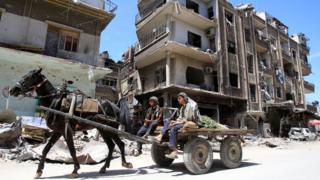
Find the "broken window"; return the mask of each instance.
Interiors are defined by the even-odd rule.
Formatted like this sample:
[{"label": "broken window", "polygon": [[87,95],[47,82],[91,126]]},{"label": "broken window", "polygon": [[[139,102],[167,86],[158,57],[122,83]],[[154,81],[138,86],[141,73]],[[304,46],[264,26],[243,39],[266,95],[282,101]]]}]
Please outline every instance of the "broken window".
[{"label": "broken window", "polygon": [[277,99],[278,98],[282,98],[282,91],[281,87],[277,87],[276,90]]},{"label": "broken window", "polygon": [[294,95],[291,93],[286,93],[286,100],[294,100]]},{"label": "broken window", "polygon": [[225,17],[228,24],[233,24],[234,20],[233,18],[233,14],[229,12],[226,11],[225,13]]},{"label": "broken window", "polygon": [[187,84],[191,84],[200,86],[203,85],[204,81],[204,73],[201,69],[197,69],[192,67],[188,67],[186,73]]},{"label": "broken window", "polygon": [[114,87],[114,89],[117,85],[117,80],[116,79],[106,78],[107,79],[102,79],[100,84],[103,86],[112,87]]},{"label": "broken window", "polygon": [[231,87],[235,87],[238,88],[238,74],[233,73],[229,73],[229,79]]},{"label": "broken window", "polygon": [[229,53],[236,54],[236,46],[235,42],[231,41],[228,41],[228,51]]},{"label": "broken window", "polygon": [[296,51],[294,50],[292,50],[292,55],[293,59],[296,59]]},{"label": "broken window", "polygon": [[195,13],[199,13],[199,5],[193,1],[191,0],[187,0],[186,2],[186,6],[189,10],[190,9],[194,10]]},{"label": "broken window", "polygon": [[248,71],[249,73],[253,74],[254,73],[254,69],[253,56],[252,55],[248,55],[247,57]]},{"label": "broken window", "polygon": [[246,42],[250,42],[249,43],[251,42],[251,34],[250,29],[245,29],[245,36]]},{"label": "broken window", "polygon": [[60,30],[60,36],[59,49],[72,52],[77,52],[78,44],[79,33],[78,33],[67,31],[62,30],[61,32]]},{"label": "broken window", "polygon": [[251,102],[257,102],[256,91],[256,86],[254,84],[250,84],[250,98]]},{"label": "broken window", "polygon": [[193,46],[196,47],[201,48],[201,36],[191,32],[188,32],[188,44]]},{"label": "broken window", "polygon": [[272,46],[277,47],[276,41],[277,40],[273,37],[270,38],[271,45],[274,45]]},{"label": "broken window", "polygon": [[161,68],[155,71],[156,85],[155,83],[156,87],[158,84],[166,82],[166,72],[165,68]]},{"label": "broken window", "polygon": [[214,17],[214,12],[213,7],[209,7],[211,8],[208,8],[208,17],[209,19],[213,19]]}]

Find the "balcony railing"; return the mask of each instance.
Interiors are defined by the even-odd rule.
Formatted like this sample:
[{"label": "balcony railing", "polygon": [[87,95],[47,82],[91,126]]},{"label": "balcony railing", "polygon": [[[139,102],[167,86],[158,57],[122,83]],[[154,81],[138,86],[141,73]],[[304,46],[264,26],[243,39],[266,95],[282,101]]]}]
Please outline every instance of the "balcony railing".
[{"label": "balcony railing", "polygon": [[113,2],[110,0],[73,0],[74,3],[77,3],[86,5],[94,8],[101,9],[102,9],[107,12],[114,13],[117,9],[117,5]]},{"label": "balcony railing", "polygon": [[308,68],[309,69],[313,68],[311,66],[311,64],[310,64],[304,60],[301,59],[302,65]]},{"label": "balcony railing", "polygon": [[304,81],[304,87],[309,90],[313,92],[315,91],[315,85],[307,81]]},{"label": "balcony railing", "polygon": [[163,24],[154,29],[152,32],[147,33],[141,38],[140,39],[140,49],[141,49],[147,46],[168,32],[170,31],[168,29],[166,24],[167,23]]}]

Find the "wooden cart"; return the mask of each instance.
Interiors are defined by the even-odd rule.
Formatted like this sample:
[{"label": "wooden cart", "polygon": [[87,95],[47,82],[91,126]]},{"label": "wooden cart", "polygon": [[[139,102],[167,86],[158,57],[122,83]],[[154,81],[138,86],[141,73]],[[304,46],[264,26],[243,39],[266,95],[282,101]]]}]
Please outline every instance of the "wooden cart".
[{"label": "wooden cart", "polygon": [[[223,164],[226,168],[236,168],[241,165],[242,157],[241,136],[253,131],[234,129],[228,129],[220,130],[201,128],[199,129],[183,129],[179,132],[178,137],[178,147],[183,153],[184,164],[189,171],[194,174],[202,174],[206,173],[211,169],[213,161],[213,152],[219,152],[221,160]],[[167,143],[163,143],[160,145],[156,143],[152,143],[151,153],[153,161],[158,165],[162,167],[167,167],[171,165],[174,160],[166,157],[165,154],[169,153],[170,151]],[[219,147],[217,147],[213,144],[219,144]]]},{"label": "wooden cart", "polygon": [[[220,130],[201,128],[196,129],[181,129],[178,135],[178,139],[179,149],[183,151],[184,164],[189,171],[194,174],[202,174],[206,173],[211,169],[213,161],[213,152],[219,152],[223,165],[228,168],[236,168],[241,165],[242,157],[241,136],[252,132],[252,131],[237,129],[228,129]],[[153,161],[158,165],[162,167],[168,167],[175,161],[166,157],[165,154],[170,153],[170,150],[166,142],[160,144],[128,133],[108,126],[66,113],[45,107],[39,107],[39,109],[64,116],[70,119],[74,119],[78,121],[103,130],[115,133],[124,138],[135,141],[147,144],[152,144],[151,153]],[[219,150],[214,150],[213,142],[218,142],[220,145]]]}]

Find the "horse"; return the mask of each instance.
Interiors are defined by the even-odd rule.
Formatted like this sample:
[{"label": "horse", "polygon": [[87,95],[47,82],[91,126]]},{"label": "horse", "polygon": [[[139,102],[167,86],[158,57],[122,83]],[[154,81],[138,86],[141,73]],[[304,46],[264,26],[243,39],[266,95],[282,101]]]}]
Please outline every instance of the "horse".
[{"label": "horse", "polygon": [[[76,120],[68,119],[63,116],[57,115],[46,111],[45,118],[48,127],[52,130],[52,134],[45,147],[42,152],[42,154],[35,177],[36,179],[42,177],[46,156],[52,146],[63,136],[66,142],[74,163],[74,168],[72,172],[69,176],[69,178],[74,178],[78,177],[78,171],[80,168],[76,155],[76,151],[74,146],[73,137],[74,132],[79,130],[83,131],[95,128],[84,124],[79,124]],[[26,74],[22,78],[15,86],[10,89],[10,95],[15,97],[22,96],[27,96],[31,93],[36,93],[38,99],[41,106],[42,106],[57,110],[62,110],[62,102],[68,93],[62,93],[56,89],[48,79],[42,73],[42,68],[33,70]],[[114,128],[118,128],[120,124],[124,124],[125,127],[131,127],[127,123],[129,122],[128,117],[120,114],[126,114],[126,112],[121,112],[121,109],[115,104],[107,100],[100,103],[99,113],[85,113],[73,112],[77,115],[96,122],[105,124]],[[121,154],[122,166],[126,168],[133,168],[132,164],[126,161],[125,154],[125,144],[119,137],[119,135],[111,132],[106,132],[97,128],[100,134],[107,145],[109,150],[107,157],[104,164],[98,173],[106,173],[106,169],[110,167],[110,163],[112,159],[112,154],[116,144],[120,148]],[[113,116],[116,121],[112,122],[104,120],[100,117]],[[85,128],[78,129],[79,125]]]}]

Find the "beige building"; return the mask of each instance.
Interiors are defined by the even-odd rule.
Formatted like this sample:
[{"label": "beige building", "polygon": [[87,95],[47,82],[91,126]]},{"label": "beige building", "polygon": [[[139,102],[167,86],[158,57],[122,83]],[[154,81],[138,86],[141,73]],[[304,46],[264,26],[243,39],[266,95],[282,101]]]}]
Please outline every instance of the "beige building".
[{"label": "beige building", "polygon": [[29,98],[20,99],[11,97],[7,97],[7,90],[12,86],[25,74],[30,70],[42,67],[44,75],[57,87],[65,80],[71,80],[75,83],[69,88],[74,89],[78,88],[94,98],[96,89],[96,80],[112,72],[108,69],[94,67],[97,63],[99,55],[100,37],[101,33],[111,21],[114,17],[117,6],[109,0],[6,0],[0,0],[0,88],[1,92],[0,99],[0,111],[4,111],[7,107],[14,110],[19,115],[25,115],[34,116],[36,109],[37,101]]},{"label": "beige building", "polygon": [[0,0],[0,44],[3,46],[21,50],[29,51],[50,56],[73,60],[86,64],[95,65],[99,55],[100,39],[100,34],[115,16],[114,11],[118,7],[109,0],[42,0],[38,1],[34,0],[21,0],[17,1],[7,0]]},{"label": "beige building", "polygon": [[281,106],[285,102],[292,107],[292,111],[298,108],[304,112],[308,108],[304,94],[314,92],[314,85],[305,81],[304,77],[312,72],[308,60],[309,50],[306,37],[302,33],[291,36],[288,33],[288,27],[275,18],[265,13],[256,12],[250,5],[234,6],[226,0],[138,0],[139,13],[136,18],[136,28],[138,40],[135,50],[134,66],[136,70],[130,74],[131,78],[125,78],[121,84],[128,84],[135,81],[135,94],[143,100],[152,95],[160,96],[160,102],[165,106],[177,106],[176,94],[181,91],[185,92],[198,102],[202,114],[206,114],[223,123],[235,127],[244,126],[255,128],[258,122],[274,124],[270,120],[275,118],[278,123],[281,117],[266,118],[270,109],[275,106]]}]

